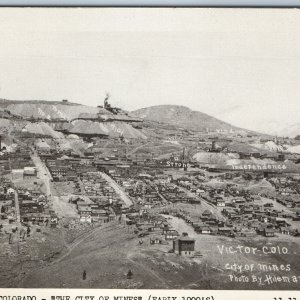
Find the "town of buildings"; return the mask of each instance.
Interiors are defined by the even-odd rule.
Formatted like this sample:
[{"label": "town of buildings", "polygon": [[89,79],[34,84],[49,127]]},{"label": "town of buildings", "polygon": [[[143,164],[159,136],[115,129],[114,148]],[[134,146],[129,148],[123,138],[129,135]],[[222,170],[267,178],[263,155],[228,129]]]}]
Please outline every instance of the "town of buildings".
[{"label": "town of buildings", "polygon": [[[300,175],[300,169],[288,167],[285,162],[286,156],[295,163],[300,159],[297,155],[259,151],[252,152],[248,150],[230,148],[233,141],[241,144],[254,138],[235,135],[228,137],[217,137],[216,133],[199,136],[195,133],[183,134],[178,131],[175,138],[184,144],[183,148],[176,151],[172,148],[169,152],[159,149],[163,141],[155,136],[152,141],[132,140],[125,142],[122,137],[111,138],[95,136],[82,137],[93,145],[82,151],[58,148],[56,142],[47,136],[14,138],[14,147],[8,150],[4,146],[1,150],[0,163],[1,176],[0,181],[0,235],[2,242],[11,245],[29,242],[29,238],[35,237],[35,233],[75,229],[75,237],[83,231],[87,232],[96,226],[100,227],[106,224],[122,224],[131,228],[137,241],[147,244],[154,249],[161,247],[168,247],[170,255],[179,255],[191,260],[199,255],[199,250],[195,236],[205,235],[235,239],[271,238],[280,240],[282,236],[288,237],[292,240],[300,238]],[[234,153],[241,162],[233,167],[212,162],[201,163],[192,157],[196,150],[208,154],[219,154]],[[192,235],[178,229],[170,220],[183,220],[190,228]],[[256,160],[267,159],[269,165],[285,166],[271,168],[253,164],[252,158]],[[174,136],[172,131],[168,131],[170,137]]]}]

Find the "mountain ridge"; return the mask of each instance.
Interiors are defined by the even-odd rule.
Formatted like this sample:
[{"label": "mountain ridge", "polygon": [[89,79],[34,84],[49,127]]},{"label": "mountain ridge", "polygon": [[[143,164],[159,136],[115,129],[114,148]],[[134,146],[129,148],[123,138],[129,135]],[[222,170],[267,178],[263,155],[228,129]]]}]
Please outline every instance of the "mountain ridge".
[{"label": "mountain ridge", "polygon": [[[10,100],[1,98],[0,101],[0,110],[7,112],[13,117],[22,117],[26,120],[33,121],[49,122],[62,120],[69,123],[76,119],[80,118],[83,114],[86,119],[94,119],[95,122],[102,122],[96,117],[98,114],[107,115],[116,116],[104,108],[91,106],[68,101],[68,100],[57,101],[39,100]],[[155,105],[134,110],[128,113],[131,117],[137,117],[146,121],[152,121],[157,122],[178,128],[182,128],[195,131],[205,132],[226,133],[239,132],[244,134],[253,133],[258,134],[254,131],[238,127],[214,117],[202,112],[193,110],[186,106],[182,105],[162,104],[164,105]],[[89,118],[84,115],[91,115]]]},{"label": "mountain ridge", "polygon": [[250,130],[240,128],[218,119],[205,113],[199,111],[195,111],[185,106],[181,105],[157,105],[153,106],[147,107],[132,111],[130,112],[135,116],[147,120],[156,121],[161,123],[165,123],[182,127],[188,129],[203,131],[213,131],[217,130],[222,131],[241,131],[250,132]]}]

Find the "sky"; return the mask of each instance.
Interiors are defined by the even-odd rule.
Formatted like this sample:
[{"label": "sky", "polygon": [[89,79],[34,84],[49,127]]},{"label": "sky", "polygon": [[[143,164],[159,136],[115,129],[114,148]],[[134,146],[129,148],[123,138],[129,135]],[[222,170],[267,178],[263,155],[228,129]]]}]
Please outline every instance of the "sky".
[{"label": "sky", "polygon": [[300,10],[290,9],[187,9],[89,8],[0,8],[0,98],[19,100],[59,100],[63,99],[92,106],[101,105],[107,91],[111,96],[110,102],[115,106],[130,110],[161,104],[183,105],[208,114],[237,126],[268,133],[294,135],[300,131]]}]

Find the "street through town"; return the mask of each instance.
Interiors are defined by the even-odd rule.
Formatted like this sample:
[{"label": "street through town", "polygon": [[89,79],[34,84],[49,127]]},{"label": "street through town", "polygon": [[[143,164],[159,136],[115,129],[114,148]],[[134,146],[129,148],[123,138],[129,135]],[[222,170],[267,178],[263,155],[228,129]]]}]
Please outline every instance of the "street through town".
[{"label": "street through town", "polygon": [[102,177],[105,179],[116,192],[121,198],[124,202],[127,207],[129,207],[133,205],[133,203],[129,197],[126,194],[123,190],[111,177],[106,174],[102,172],[100,172]]},{"label": "street through town", "polygon": [[35,153],[31,155],[31,158],[37,169],[38,173],[38,178],[40,178],[44,182],[46,190],[46,195],[51,197],[51,184],[50,184],[52,176],[51,175],[48,169],[42,161],[36,152],[33,152]]}]

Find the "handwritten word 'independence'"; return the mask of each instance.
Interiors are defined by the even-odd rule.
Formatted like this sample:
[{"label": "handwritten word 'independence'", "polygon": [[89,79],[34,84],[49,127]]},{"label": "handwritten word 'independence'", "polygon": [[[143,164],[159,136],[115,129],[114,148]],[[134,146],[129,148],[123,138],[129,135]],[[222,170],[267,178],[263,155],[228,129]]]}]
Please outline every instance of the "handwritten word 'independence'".
[{"label": "handwritten word 'independence'", "polygon": [[286,170],[287,168],[287,166],[282,164],[270,164],[260,165],[250,164],[246,165],[247,164],[243,165],[231,165],[232,169],[237,170]]}]

